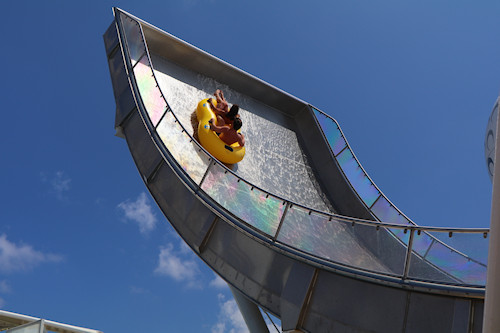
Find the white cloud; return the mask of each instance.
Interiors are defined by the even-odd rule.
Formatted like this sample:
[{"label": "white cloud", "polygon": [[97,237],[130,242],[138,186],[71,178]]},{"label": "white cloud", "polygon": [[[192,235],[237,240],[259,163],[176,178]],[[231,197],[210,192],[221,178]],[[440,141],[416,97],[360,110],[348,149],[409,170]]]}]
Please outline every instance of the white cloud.
[{"label": "white cloud", "polygon": [[[279,320],[280,319],[274,318],[274,324],[271,322],[266,318],[265,319],[267,326],[269,332],[281,332],[283,331]],[[277,326],[278,329],[276,329]],[[276,324],[276,327],[275,326]]]},{"label": "white cloud", "polygon": [[[0,295],[1,296],[1,294],[7,294],[11,292],[11,289],[8,283],[4,280],[0,280]],[[5,299],[3,297],[0,297],[0,304],[0,308],[1,308],[5,307],[6,303]]]},{"label": "white cloud", "polygon": [[51,254],[46,254],[36,250],[32,246],[25,244],[16,245],[8,240],[6,235],[2,234],[0,237],[0,272],[7,273],[19,271],[25,271],[43,263],[52,262],[58,262],[62,260],[62,256]]},{"label": "white cloud", "polygon": [[0,293],[4,294],[5,293],[10,293],[11,291],[11,289],[7,282],[8,281],[2,280],[0,282]]},{"label": "white cloud", "polygon": [[219,289],[222,289],[228,287],[227,283],[219,276],[216,274],[214,274],[214,279],[209,282],[209,286]]},{"label": "white cloud", "polygon": [[124,212],[126,218],[136,223],[139,227],[141,234],[147,234],[152,231],[156,227],[157,219],[153,211],[151,206],[148,201],[146,194],[143,191],[138,197],[136,201],[132,201],[128,200],[119,204],[118,208]]},{"label": "white cloud", "polygon": [[69,191],[70,187],[71,179],[66,175],[64,171],[58,171],[52,176],[48,176],[44,173],[41,173],[40,175],[42,182],[50,184],[50,193],[54,194],[58,199],[62,200],[66,199],[64,194]]},{"label": "white cloud", "polygon": [[51,182],[52,187],[56,193],[62,193],[66,191],[69,191],[70,187],[71,179],[62,171],[57,171],[54,177]]},{"label": "white cloud", "polygon": [[174,251],[174,246],[170,243],[160,249],[159,262],[155,272],[160,275],[169,277],[177,281],[186,283],[189,288],[198,288],[202,286],[198,283],[200,272],[198,265],[192,257],[192,253],[183,253],[183,251]]},{"label": "white cloud", "polygon": [[180,249],[180,253],[184,254],[185,255],[191,255],[192,253],[192,249],[188,246],[186,242],[182,241],[179,237],[180,241],[179,243]]},{"label": "white cloud", "polygon": [[249,333],[248,329],[240,312],[235,300],[234,299],[226,300],[224,295],[219,294],[220,310],[218,317],[218,322],[212,327],[211,332],[214,333]]},{"label": "white cloud", "polygon": [[142,287],[132,286],[130,288],[130,292],[133,294],[144,295],[146,294],[150,294],[150,292],[149,290]]},{"label": "white cloud", "polygon": [[[241,313],[235,300],[233,299],[227,300],[223,294],[218,295],[220,310],[218,316],[218,322],[212,326],[211,333],[247,333],[249,332],[243,317]],[[269,332],[276,332],[276,327],[270,322],[265,314],[261,311],[267,326]],[[275,317],[275,322],[278,328],[278,332],[282,332],[279,321]]]}]

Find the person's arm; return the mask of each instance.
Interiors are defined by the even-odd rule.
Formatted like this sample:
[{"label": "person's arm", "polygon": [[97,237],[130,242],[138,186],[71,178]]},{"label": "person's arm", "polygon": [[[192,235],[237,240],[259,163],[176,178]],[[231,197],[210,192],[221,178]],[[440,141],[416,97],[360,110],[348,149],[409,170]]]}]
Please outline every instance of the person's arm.
[{"label": "person's arm", "polygon": [[209,97],[208,102],[212,109],[215,113],[220,115],[224,115],[226,114],[225,110],[221,109],[214,105],[211,98],[210,99]]},{"label": "person's arm", "polygon": [[223,133],[227,132],[230,128],[231,127],[225,126],[218,126],[214,124],[213,123],[213,119],[210,119],[209,122],[210,128],[211,130],[219,133]]}]

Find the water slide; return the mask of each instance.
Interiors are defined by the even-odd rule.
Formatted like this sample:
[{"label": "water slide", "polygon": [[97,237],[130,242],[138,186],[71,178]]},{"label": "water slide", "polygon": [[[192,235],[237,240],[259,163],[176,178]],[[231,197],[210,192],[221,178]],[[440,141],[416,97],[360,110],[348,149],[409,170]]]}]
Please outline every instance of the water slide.
[{"label": "water slide", "polygon": [[[434,228],[418,226],[402,213],[372,181],[357,159],[339,125],[332,117],[311,105],[115,7],[114,20],[104,35],[105,45],[116,103],[115,127],[118,135],[125,138],[142,179],[169,222],[198,256],[246,300],[279,317],[284,331],[328,332],[481,332],[486,268],[487,229]],[[227,100],[239,105],[246,142],[246,156],[239,164],[225,165],[213,158],[196,140],[196,107],[199,101],[212,96],[216,89],[222,89]]]}]

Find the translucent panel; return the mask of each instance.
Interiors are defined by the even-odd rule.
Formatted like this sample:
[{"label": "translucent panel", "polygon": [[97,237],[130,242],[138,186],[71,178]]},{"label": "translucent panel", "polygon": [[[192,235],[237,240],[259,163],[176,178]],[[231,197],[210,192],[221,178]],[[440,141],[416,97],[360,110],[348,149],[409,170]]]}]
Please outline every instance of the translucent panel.
[{"label": "translucent panel", "polygon": [[[411,225],[410,221],[400,214],[398,210],[384,197],[380,196],[376,201],[371,208],[372,213],[382,222],[386,223],[406,225]],[[404,229],[394,228],[388,228],[389,231],[398,238],[405,244],[408,244],[409,237],[410,233],[408,231],[404,233]]]},{"label": "translucent panel", "polygon": [[400,241],[398,240],[384,228],[377,228],[376,224],[365,225],[356,223],[355,225],[348,224],[350,232],[354,235],[356,240],[361,247],[373,258],[371,263],[366,263],[366,266],[360,268],[366,268],[370,266],[374,267],[376,269],[370,269],[378,272],[401,276],[403,271],[406,252],[406,248],[402,246]]},{"label": "translucent panel", "polygon": [[[352,225],[334,218],[330,221],[328,217],[308,210],[297,206],[294,206],[288,210],[278,236],[277,240],[288,245],[300,250],[327,260],[346,265],[367,270],[386,273],[392,273],[384,264],[362,245],[362,241],[356,237],[355,233],[367,232],[372,233],[377,233],[375,227],[369,226]],[[363,228],[367,230],[360,230]]]},{"label": "translucent panel", "polygon": [[427,270],[419,270],[413,269],[413,263],[410,269],[410,277],[428,280],[445,282],[450,283],[475,285],[482,286],[486,284],[486,266],[478,263],[465,257],[459,253],[454,251],[440,242],[434,242],[427,253],[424,259],[428,266]]},{"label": "translucent panel", "polygon": [[168,112],[163,118],[157,128],[157,132],[165,146],[180,165],[193,180],[199,185],[207,169],[210,162],[209,158],[186,133],[182,131],[181,125],[176,121],[172,113]]},{"label": "translucent panel", "polygon": [[410,223],[408,219],[399,213],[399,211],[392,205],[390,203],[385,197],[381,196],[375,203],[372,207],[371,210],[380,221],[382,222],[394,224],[409,225]]},{"label": "translucent panel", "polygon": [[143,58],[134,68],[134,73],[141,97],[152,124],[156,126],[167,109],[167,104],[163,98],[160,90],[157,85],[151,69],[148,62],[147,58]]},{"label": "translucent panel", "polygon": [[453,233],[451,238],[447,232],[432,232],[431,235],[439,239],[452,248],[470,258],[485,265],[487,264],[488,255],[489,237],[485,238],[483,233]]},{"label": "translucent panel", "polygon": [[143,42],[140,29],[139,24],[135,21],[126,16],[121,15],[122,21],[122,26],[124,30],[127,43],[132,66],[136,63],[145,52],[145,46]]},{"label": "translucent panel", "polygon": [[234,175],[217,164],[211,166],[209,173],[200,187],[223,207],[247,223],[269,235],[274,236],[284,211],[285,205],[283,201],[268,195],[264,192],[252,187],[239,179]]},{"label": "translucent panel", "polygon": [[373,204],[380,194],[380,193],[371,182],[357,162],[352,153],[349,149],[346,149],[336,157],[344,173],[351,184],[355,190],[368,207],[369,207]]},{"label": "translucent panel", "polygon": [[334,220],[330,221],[327,216],[317,214],[313,212],[309,215],[309,210],[296,206],[294,206],[288,210],[278,236],[278,240],[282,242],[304,251],[318,256],[322,258],[349,265],[357,266],[360,260],[352,257],[363,257],[354,255],[352,248],[358,246],[350,233],[345,228],[346,223],[339,222]]},{"label": "translucent panel", "polygon": [[[419,235],[417,231],[415,231],[414,234],[413,242],[412,247],[412,251],[415,252],[421,256],[425,256],[430,247],[435,241],[435,239],[431,237],[428,233],[422,232]],[[410,233],[408,230],[408,234]]]},{"label": "translucent panel", "polygon": [[425,259],[434,264],[439,268],[450,274],[452,276],[457,279],[462,283],[484,285],[486,281],[486,266],[483,266],[451,250],[440,242],[435,242],[429,251]]},{"label": "translucent panel", "polygon": [[[478,260],[468,253],[462,253],[433,237],[433,241],[423,256],[424,260],[441,272],[441,277],[436,280],[447,282],[451,279],[453,282],[461,284],[485,285],[486,281],[486,263]],[[474,243],[480,242],[481,235],[470,234],[464,237],[472,239],[476,238]],[[417,278],[425,278],[428,276],[417,275],[416,271],[410,270],[410,274],[415,274]],[[482,259],[487,261],[487,258]]]},{"label": "translucent panel", "polygon": [[345,141],[341,134],[341,132],[336,123],[331,119],[327,117],[320,112],[316,110],[314,110],[317,119],[321,127],[334,154],[337,155],[346,145]]},{"label": "translucent panel", "polygon": [[46,327],[42,326],[43,322],[40,320],[38,321],[20,326],[7,330],[7,332],[12,333],[35,333],[46,332]]},{"label": "translucent panel", "polygon": [[408,229],[405,233],[405,230],[400,228],[387,228],[385,229],[389,231],[389,233],[399,239],[403,244],[408,245],[410,235],[410,231]]}]

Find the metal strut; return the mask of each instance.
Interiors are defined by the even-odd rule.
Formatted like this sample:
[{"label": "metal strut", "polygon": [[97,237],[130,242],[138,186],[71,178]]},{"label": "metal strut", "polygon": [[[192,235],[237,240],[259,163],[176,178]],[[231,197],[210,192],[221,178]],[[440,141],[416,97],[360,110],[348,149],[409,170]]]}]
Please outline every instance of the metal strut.
[{"label": "metal strut", "polygon": [[262,315],[258,306],[249,300],[239,291],[230,285],[228,285],[235,299],[239,309],[249,330],[250,333],[269,333],[269,331]]}]

